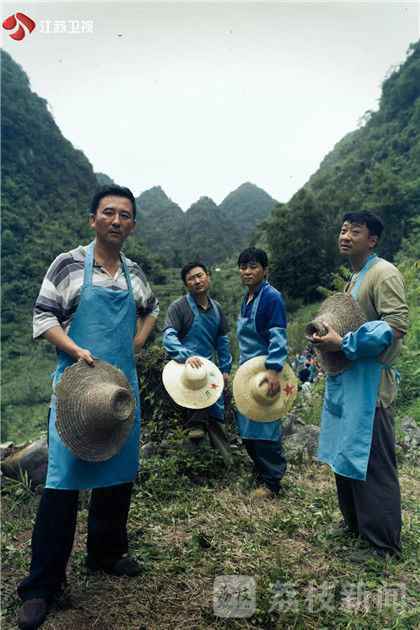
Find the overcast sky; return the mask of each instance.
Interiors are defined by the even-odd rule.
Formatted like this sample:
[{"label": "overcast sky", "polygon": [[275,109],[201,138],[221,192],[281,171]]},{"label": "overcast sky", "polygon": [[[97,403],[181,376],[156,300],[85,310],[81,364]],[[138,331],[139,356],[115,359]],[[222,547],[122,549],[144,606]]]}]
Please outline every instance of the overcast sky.
[{"label": "overcast sky", "polygon": [[[106,173],[120,184],[131,187],[136,196],[153,185],[161,185],[167,194],[185,210],[202,195],[210,196],[217,203],[246,180],[257,184],[279,201],[286,201],[308,180],[323,158],[345,134],[356,128],[364,111],[377,108],[381,83],[391,67],[403,62],[409,44],[419,39],[419,2],[314,3],[290,2],[89,2],[64,2],[3,4],[2,20],[15,11],[22,11],[37,21],[37,28],[20,42],[11,40],[3,29],[3,46],[28,74],[33,90],[48,101],[52,113],[64,136],[85,153],[95,170]],[[93,33],[71,33],[70,20],[92,21]],[[48,19],[51,30],[57,20],[65,21],[65,33],[42,33]]]}]

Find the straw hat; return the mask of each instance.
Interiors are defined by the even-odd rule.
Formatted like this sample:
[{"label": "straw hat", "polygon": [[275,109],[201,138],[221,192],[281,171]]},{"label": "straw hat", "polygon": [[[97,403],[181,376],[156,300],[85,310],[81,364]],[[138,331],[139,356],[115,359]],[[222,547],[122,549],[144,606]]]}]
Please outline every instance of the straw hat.
[{"label": "straw hat", "polygon": [[82,360],[65,369],[61,380],[56,389],[57,400],[56,427],[61,439],[77,458],[91,462],[101,462],[109,459],[121,449],[133,427],[135,406],[135,400],[127,379],[122,371],[103,361],[96,359],[93,367]]},{"label": "straw hat", "polygon": [[260,356],[249,360],[242,364],[236,372],[233,382],[233,393],[236,404],[240,412],[253,420],[262,422],[267,421],[277,420],[290,411],[297,393],[298,385],[296,377],[290,366],[286,363],[280,374],[280,391],[274,398],[267,394],[268,386],[265,380],[267,372],[265,365],[267,356]]},{"label": "straw hat", "polygon": [[[323,336],[328,333],[323,323],[325,322],[341,336],[356,330],[367,321],[365,316],[359,304],[350,294],[342,293],[336,293],[328,298],[322,303],[318,314],[315,319],[308,323],[305,328],[305,334],[309,341],[314,333]],[[321,366],[327,374],[336,374],[342,372],[351,365],[351,361],[347,359],[342,351],[334,352],[321,351],[315,344],[315,349]]]},{"label": "straw hat", "polygon": [[223,375],[215,364],[209,360],[202,357],[199,357],[203,364],[198,368],[172,360],[165,365],[162,375],[163,384],[170,397],[180,406],[192,409],[201,409],[206,408],[214,404],[218,399],[223,391],[224,383]]}]

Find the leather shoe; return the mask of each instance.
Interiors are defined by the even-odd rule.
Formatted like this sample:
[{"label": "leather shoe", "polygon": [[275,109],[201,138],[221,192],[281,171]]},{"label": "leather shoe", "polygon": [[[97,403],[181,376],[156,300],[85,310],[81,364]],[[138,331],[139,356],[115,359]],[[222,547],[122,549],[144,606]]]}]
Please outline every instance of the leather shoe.
[{"label": "leather shoe", "polygon": [[46,600],[41,598],[35,598],[24,601],[19,611],[17,620],[18,626],[21,630],[34,630],[42,625],[48,613],[48,605]]},{"label": "leather shoe", "polygon": [[92,558],[87,557],[86,563],[89,570],[93,572],[102,571],[110,575],[119,576],[134,577],[140,574],[142,571],[140,564],[133,558],[129,556],[124,556],[111,565],[102,565]]}]

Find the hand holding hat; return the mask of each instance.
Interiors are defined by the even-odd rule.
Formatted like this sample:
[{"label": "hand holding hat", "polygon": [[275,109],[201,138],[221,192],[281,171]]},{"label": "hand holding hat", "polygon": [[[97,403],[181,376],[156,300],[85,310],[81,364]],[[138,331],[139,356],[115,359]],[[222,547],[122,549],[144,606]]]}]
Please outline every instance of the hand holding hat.
[{"label": "hand holding hat", "polygon": [[167,363],[162,374],[162,378],[165,389],[174,401],[181,406],[193,409],[201,409],[209,407],[215,403],[222,393],[224,385],[223,375],[215,364],[206,358],[199,357],[201,365],[195,366],[188,362],[184,363],[179,363],[173,360]]},{"label": "hand holding hat", "polygon": [[286,363],[279,375],[279,390],[273,397],[272,393],[276,388],[271,387],[270,370],[266,370],[265,363],[267,356],[260,356],[249,360],[241,365],[235,375],[233,382],[233,393],[236,404],[240,412],[255,421],[266,422],[280,419],[291,409],[297,393],[297,380],[291,368]]},{"label": "hand holding hat", "polygon": [[56,389],[57,401],[56,428],[63,442],[77,458],[90,462],[99,462],[108,460],[121,449],[133,427],[135,415],[135,401],[128,380],[122,371],[103,361],[95,359],[94,365],[89,365],[82,359],[64,370],[63,376]]},{"label": "hand holding hat", "polygon": [[[305,326],[305,335],[307,339],[315,343],[315,349],[317,353],[320,365],[327,374],[336,374],[341,372],[350,367],[351,361],[347,359],[341,350],[337,351],[336,344],[329,345],[328,340],[335,341],[329,332],[335,331],[336,337],[343,337],[346,333],[356,330],[366,322],[366,318],[359,304],[350,294],[344,293],[336,293],[327,298],[321,305],[318,315],[310,322]],[[326,337],[326,343],[317,343],[317,339]]]}]

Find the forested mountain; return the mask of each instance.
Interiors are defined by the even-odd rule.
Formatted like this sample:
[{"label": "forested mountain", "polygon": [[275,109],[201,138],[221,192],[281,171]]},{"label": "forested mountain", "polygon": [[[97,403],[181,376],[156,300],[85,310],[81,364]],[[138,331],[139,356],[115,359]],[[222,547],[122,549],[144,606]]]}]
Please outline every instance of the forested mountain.
[{"label": "forested mountain", "polygon": [[160,186],[156,186],[142,193],[136,200],[138,210],[137,235],[151,251],[157,252],[169,266],[177,266],[181,265],[182,256],[178,261],[178,252],[183,246],[183,237],[185,226],[185,215],[181,208],[169,198]]},{"label": "forested mountain", "polygon": [[185,212],[167,196],[160,186],[154,187],[142,193],[137,199],[139,218],[137,234],[150,250],[155,251],[171,266],[180,266],[188,260],[198,258],[209,264],[218,263],[245,247],[252,237],[257,223],[266,218],[277,202],[263,190],[250,183],[245,183],[226,197],[218,207],[209,197],[202,197]]},{"label": "forested mountain", "polygon": [[106,174],[99,172],[95,173],[96,179],[99,186],[111,185],[115,184],[114,180]]},{"label": "forested mountain", "polygon": [[[47,267],[58,253],[71,249],[81,242],[87,242],[93,237],[88,227],[88,209],[92,195],[98,184],[91,165],[85,155],[64,138],[48,109],[47,101],[31,91],[29,80],[21,67],[5,52],[1,50],[2,142],[2,205],[3,211],[2,230],[2,243],[3,339],[10,339],[13,343],[12,353],[18,354],[26,350],[27,338],[20,333],[22,329],[29,334],[32,305]],[[138,240],[129,242],[127,251],[147,269],[157,269]]]},{"label": "forested mountain", "polygon": [[386,229],[377,252],[392,260],[400,245],[402,238],[408,235],[411,223],[420,212],[420,41],[410,47],[406,61],[384,81],[378,111],[365,113],[363,126],[345,136],[325,158],[317,171],[302,189],[297,192],[287,204],[279,204],[265,223],[261,237],[268,242],[271,253],[273,282],[291,297],[299,298],[303,296],[309,301],[317,297],[317,286],[328,285],[332,271],[336,269],[339,262],[336,246],[337,232],[342,214],[350,210],[370,210],[382,216]]},{"label": "forested mountain", "polygon": [[234,222],[241,238],[241,245],[246,246],[248,240],[253,233],[256,225],[267,217],[273,209],[277,203],[271,196],[262,189],[247,181],[226,197],[219,206],[221,211],[224,216]]},{"label": "forested mountain", "polygon": [[189,259],[198,258],[209,264],[220,262],[229,256],[235,251],[236,245],[239,241],[239,233],[235,224],[223,215],[220,208],[208,197],[201,197],[198,201],[189,208],[186,214],[185,236],[184,237],[185,250],[188,254]]}]

